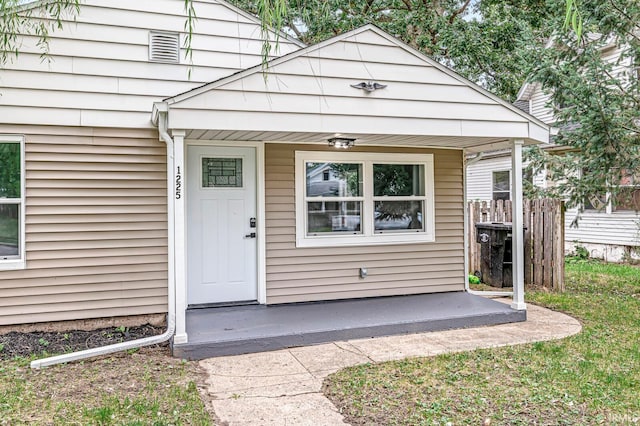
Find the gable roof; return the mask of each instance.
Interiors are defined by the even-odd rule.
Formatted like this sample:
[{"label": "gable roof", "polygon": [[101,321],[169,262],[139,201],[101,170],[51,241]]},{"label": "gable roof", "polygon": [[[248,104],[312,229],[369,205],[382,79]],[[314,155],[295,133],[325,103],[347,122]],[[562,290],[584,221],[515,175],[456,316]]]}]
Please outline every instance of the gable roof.
[{"label": "gable roof", "polygon": [[[159,112],[167,112],[169,129],[184,129],[190,139],[244,140],[294,142],[320,142],[339,134],[356,138],[364,145],[432,146],[481,150],[502,148],[515,139],[522,139],[527,143],[548,143],[549,127],[539,120],[496,96],[374,26],[370,24],[325,41],[271,60],[266,78],[260,65],[246,69],[154,104],[152,121],[157,124]],[[371,92],[357,89],[363,81],[382,83],[382,89]]]},{"label": "gable roof", "polygon": [[[526,119],[542,126],[548,125],[529,114],[458,74],[454,71],[406,44],[397,38],[392,36],[374,24],[368,24],[348,32],[344,33],[311,46],[295,51],[283,56],[273,59],[267,63],[267,70],[319,50],[325,47],[347,39],[368,31],[372,32],[394,44],[427,64],[436,68],[450,77],[453,78]],[[238,72],[231,75],[163,100],[170,105],[180,102],[210,90],[215,89],[224,85],[264,71],[263,66],[259,65]]]}]

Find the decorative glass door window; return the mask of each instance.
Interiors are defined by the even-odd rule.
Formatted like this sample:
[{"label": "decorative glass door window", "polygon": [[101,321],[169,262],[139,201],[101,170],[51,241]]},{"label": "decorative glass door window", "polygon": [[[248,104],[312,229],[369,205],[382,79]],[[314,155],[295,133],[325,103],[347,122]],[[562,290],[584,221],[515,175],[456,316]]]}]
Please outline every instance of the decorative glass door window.
[{"label": "decorative glass door window", "polygon": [[242,158],[210,158],[202,157],[202,188],[223,188],[225,187],[238,188],[243,186],[242,175],[242,171],[243,163]]},{"label": "decorative glass door window", "polygon": [[429,154],[406,154],[315,152],[296,151],[296,243],[300,247],[379,244],[434,241],[434,225],[433,156]]}]

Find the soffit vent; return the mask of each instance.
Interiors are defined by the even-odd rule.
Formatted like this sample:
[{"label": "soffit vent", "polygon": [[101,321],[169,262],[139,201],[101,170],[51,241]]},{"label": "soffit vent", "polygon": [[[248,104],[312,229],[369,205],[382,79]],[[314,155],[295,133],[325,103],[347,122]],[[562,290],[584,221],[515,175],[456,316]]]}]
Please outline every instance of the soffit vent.
[{"label": "soffit vent", "polygon": [[149,38],[149,60],[154,62],[173,63],[179,63],[180,45],[180,38],[179,33],[155,32],[151,30]]}]

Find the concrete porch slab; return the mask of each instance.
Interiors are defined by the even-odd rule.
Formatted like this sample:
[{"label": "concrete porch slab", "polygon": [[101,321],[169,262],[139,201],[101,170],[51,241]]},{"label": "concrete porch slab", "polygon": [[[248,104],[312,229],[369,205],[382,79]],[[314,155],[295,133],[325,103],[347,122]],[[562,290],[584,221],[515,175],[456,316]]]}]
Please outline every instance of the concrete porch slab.
[{"label": "concrete porch slab", "polygon": [[[338,410],[322,393],[322,385],[324,377],[349,365],[434,355],[475,349],[519,344],[563,338],[581,332],[580,322],[564,314],[534,305],[528,305],[527,322],[519,322],[486,327],[381,337],[328,343],[319,345],[252,354],[213,358],[200,361],[199,364],[207,374],[206,389],[201,389],[203,397],[215,412],[223,425],[278,425],[289,424],[319,426],[345,424]],[[505,304],[511,301],[502,299]]]},{"label": "concrete porch slab", "polygon": [[188,310],[186,318],[189,343],[172,346],[174,356],[192,360],[223,356],[269,351],[285,348],[311,345],[320,343],[432,331],[436,331],[521,322],[526,320],[526,311],[517,311],[500,302],[463,292],[429,294],[270,306],[245,306]]}]

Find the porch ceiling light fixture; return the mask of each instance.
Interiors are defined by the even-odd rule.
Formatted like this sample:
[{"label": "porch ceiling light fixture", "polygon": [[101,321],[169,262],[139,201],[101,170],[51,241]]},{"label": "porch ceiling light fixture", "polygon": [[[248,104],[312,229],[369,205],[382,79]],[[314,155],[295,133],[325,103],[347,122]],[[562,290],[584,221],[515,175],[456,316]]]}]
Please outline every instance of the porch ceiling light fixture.
[{"label": "porch ceiling light fixture", "polygon": [[345,149],[353,147],[355,144],[355,138],[338,137],[334,137],[328,139],[329,146],[333,146],[332,147]]},{"label": "porch ceiling light fixture", "polygon": [[376,90],[385,88],[388,86],[373,81],[369,81],[367,82],[362,82],[358,84],[354,84],[350,85],[351,87],[364,90],[367,92],[372,92]]}]

